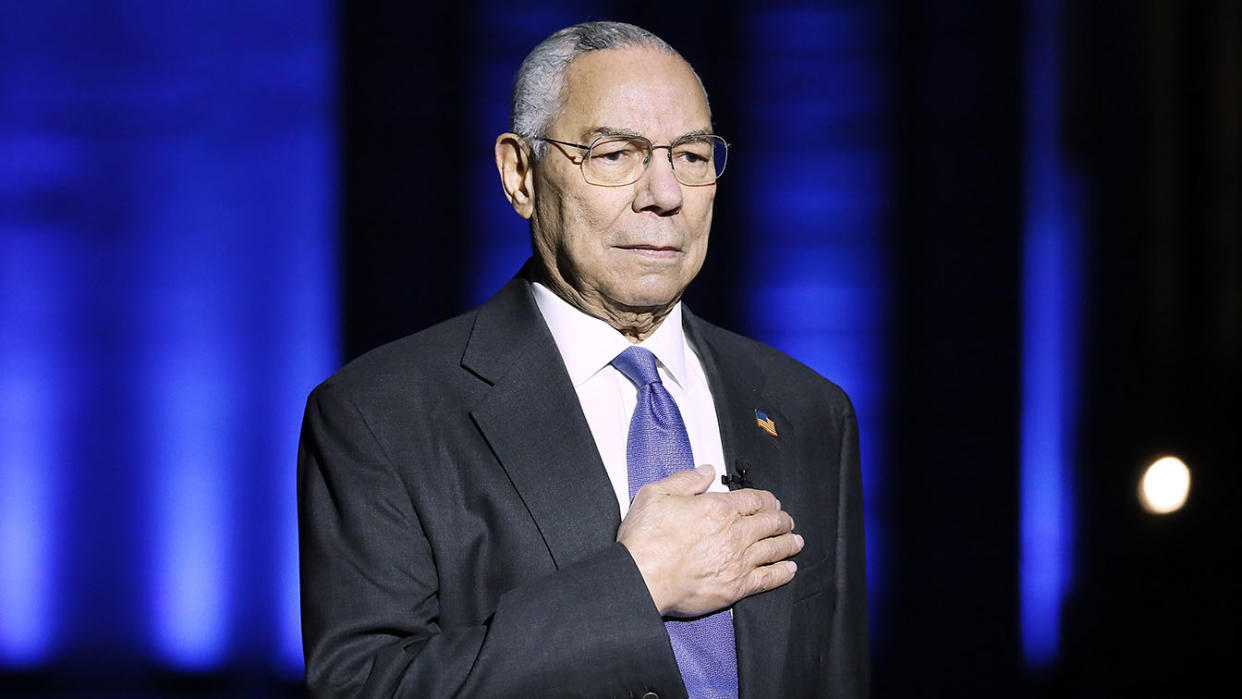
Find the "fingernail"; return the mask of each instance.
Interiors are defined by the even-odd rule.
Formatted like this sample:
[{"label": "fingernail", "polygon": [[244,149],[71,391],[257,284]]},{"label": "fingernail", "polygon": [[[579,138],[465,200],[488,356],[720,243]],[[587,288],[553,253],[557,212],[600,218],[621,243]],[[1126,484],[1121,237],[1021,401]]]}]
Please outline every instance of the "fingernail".
[{"label": "fingernail", "polygon": [[795,534],[794,537],[799,549],[803,548],[804,544],[804,539],[801,535]]},{"label": "fingernail", "polygon": [[702,475],[708,475],[714,472],[714,468],[709,464],[700,464],[696,469],[697,472]]},{"label": "fingernail", "polygon": [[797,569],[797,564],[793,561],[785,561],[786,566],[790,569],[792,573],[796,573]]}]

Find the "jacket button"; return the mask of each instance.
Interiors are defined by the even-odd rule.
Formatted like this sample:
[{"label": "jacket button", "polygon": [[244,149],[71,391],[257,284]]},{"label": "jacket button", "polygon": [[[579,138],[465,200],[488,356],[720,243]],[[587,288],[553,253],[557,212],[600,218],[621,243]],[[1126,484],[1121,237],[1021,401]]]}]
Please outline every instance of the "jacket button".
[{"label": "jacket button", "polygon": [[641,699],[660,699],[659,694],[653,691],[648,691],[641,696]]}]

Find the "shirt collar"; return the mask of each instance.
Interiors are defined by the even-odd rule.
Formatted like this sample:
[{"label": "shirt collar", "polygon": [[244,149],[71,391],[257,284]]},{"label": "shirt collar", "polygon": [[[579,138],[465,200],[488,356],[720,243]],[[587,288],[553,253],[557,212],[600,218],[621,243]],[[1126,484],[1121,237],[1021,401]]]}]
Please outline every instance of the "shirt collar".
[{"label": "shirt collar", "polygon": [[[611,360],[632,344],[626,337],[605,322],[583,312],[562,299],[541,283],[532,282],[535,301],[556,343],[574,386],[579,386],[610,364]],[[686,378],[685,343],[680,300],[670,311],[655,331],[638,345],[651,351],[678,385],[684,386]]]}]

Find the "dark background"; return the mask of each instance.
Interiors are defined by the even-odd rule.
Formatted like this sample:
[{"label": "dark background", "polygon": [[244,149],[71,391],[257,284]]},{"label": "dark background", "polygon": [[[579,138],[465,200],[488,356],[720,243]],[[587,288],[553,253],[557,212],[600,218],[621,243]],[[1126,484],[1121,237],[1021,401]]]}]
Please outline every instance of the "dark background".
[{"label": "dark background", "polygon": [[[416,9],[409,3],[343,3],[334,10],[337,251],[336,339],[340,361],[476,306],[504,270],[481,273],[480,251],[525,245],[523,226],[497,196],[482,204],[492,137],[505,126],[495,100],[480,108],[478,85],[507,86],[524,52],[564,23],[606,17],[635,22],[666,38],[696,67],[710,92],[717,129],[735,145],[717,203],[709,263],[686,297],[697,314],[782,347],[780,334],[754,309],[755,277],[783,273],[764,258],[764,223],[787,215],[754,166],[797,168],[801,153],[839,147],[867,149],[883,166],[869,185],[882,213],[844,249],[864,251],[877,270],[865,279],[885,300],[865,309],[884,318],[868,349],[884,390],[842,384],[868,399],[873,430],[863,433],[864,468],[877,456],[866,499],[880,568],[872,568],[874,696],[1207,697],[1229,695],[1240,637],[1239,470],[1242,460],[1242,78],[1242,4],[1231,2],[974,3],[893,1],[881,3],[594,3],[587,11],[554,2],[528,10],[465,2]],[[1058,653],[1046,664],[1023,655],[1021,554],[1024,346],[1024,242],[1030,234],[1032,152],[1032,25],[1049,19],[1057,55],[1054,156],[1065,172],[1063,219],[1073,222],[1069,246],[1075,389],[1062,408],[1076,436],[1066,471],[1069,578],[1061,611]],[[298,695],[297,682],[268,662],[269,643],[242,643],[213,667],[185,670],[133,644],[121,653],[122,673],[83,653],[50,652],[43,660],[9,669],[0,657],[0,688],[27,694],[150,691],[156,695]],[[870,112],[773,131],[756,99],[743,92],[764,60],[752,21],[770,11],[763,40],[787,32],[792,55],[869,62]],[[1134,492],[1144,465],[1170,452],[1189,463],[1193,481],[1188,505],[1172,515],[1153,516],[1140,509]],[[849,74],[829,72],[781,83],[772,94],[808,104],[840,94],[822,84]],[[813,33],[822,21],[867,30],[857,42]],[[493,240],[478,238],[479,221],[509,215]]]},{"label": "dark background", "polygon": [[[1024,45],[1030,8],[1020,3],[892,2],[880,9],[890,101],[890,224],[882,232],[892,265],[888,474],[882,494],[892,534],[883,635],[874,646],[875,696],[991,696],[1026,690],[1037,696],[1216,696],[1231,684],[1230,659],[1242,648],[1237,545],[1242,375],[1242,10],[1234,3],[1112,2],[1066,3],[1060,15],[1062,154],[1081,174],[1081,342],[1080,435],[1075,461],[1073,583],[1065,606],[1063,652],[1055,668],[1024,672],[1019,623],[1019,490],[1024,154]],[[469,272],[469,254],[455,235],[438,236],[446,257],[418,255],[428,230],[452,231],[471,191],[429,222],[419,200],[401,200],[400,191],[431,189],[443,173],[420,167],[422,162],[452,163],[456,144],[467,137],[449,111],[418,112],[418,99],[380,110],[366,100],[400,78],[450,98],[462,77],[435,64],[415,77],[406,70],[468,39],[459,32],[411,45],[400,32],[375,39],[374,27],[407,27],[414,13],[387,7],[351,10],[347,17],[345,346],[350,355],[457,313],[466,305],[437,292]],[[744,81],[746,29],[727,7],[705,2],[668,11],[658,3],[627,3],[605,13],[647,26],[677,46],[705,77],[719,131],[736,134],[746,97],[726,88]],[[728,280],[749,254],[726,203],[718,208],[708,269],[687,297],[698,313],[744,332],[758,334],[737,311],[747,305]],[[1160,519],[1141,510],[1134,493],[1142,467],[1164,453],[1175,453],[1192,465],[1193,494],[1186,510]],[[441,10],[431,23],[469,32],[461,11]],[[437,151],[423,134],[442,134]]]}]

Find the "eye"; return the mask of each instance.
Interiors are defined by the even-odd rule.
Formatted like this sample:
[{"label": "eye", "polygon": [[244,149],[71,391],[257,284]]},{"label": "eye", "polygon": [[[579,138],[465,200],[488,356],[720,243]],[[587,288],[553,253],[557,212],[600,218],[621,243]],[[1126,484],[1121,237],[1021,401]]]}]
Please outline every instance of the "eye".
[{"label": "eye", "polygon": [[713,145],[711,141],[695,139],[675,144],[673,151],[673,157],[677,162],[687,166],[702,166],[712,161],[713,153]]},{"label": "eye", "polygon": [[633,162],[641,157],[641,147],[627,139],[618,139],[598,142],[592,148],[590,154],[591,159],[601,165],[621,165]]}]

